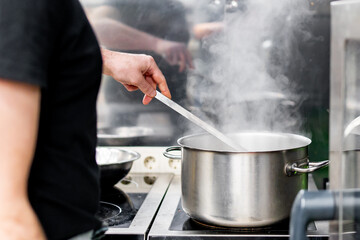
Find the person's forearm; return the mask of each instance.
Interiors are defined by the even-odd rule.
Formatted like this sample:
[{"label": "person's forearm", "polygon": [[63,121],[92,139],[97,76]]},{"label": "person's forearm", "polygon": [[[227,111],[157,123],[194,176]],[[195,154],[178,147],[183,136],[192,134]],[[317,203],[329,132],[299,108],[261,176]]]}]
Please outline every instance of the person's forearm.
[{"label": "person's forearm", "polygon": [[214,33],[216,33],[222,31],[224,27],[224,24],[221,22],[209,22],[205,23],[201,23],[197,24],[193,27],[193,32],[194,36],[198,39],[201,39]]},{"label": "person's forearm", "polygon": [[142,50],[157,51],[157,46],[160,39],[154,36],[130,27],[118,21],[108,18],[103,18],[101,19],[92,21],[93,26],[98,39],[99,39],[100,44],[105,46],[110,49],[127,50]]},{"label": "person's forearm", "polygon": [[[103,65],[102,73],[106,75],[111,76],[113,77],[114,73],[113,72],[113,66],[119,64],[126,64],[126,53],[118,52],[114,53],[114,51],[109,50],[102,47],[101,48],[101,53],[102,57]],[[118,62],[114,62],[114,54],[116,54],[116,61]],[[120,57],[124,56],[123,57],[123,58]]]},{"label": "person's forearm", "polygon": [[7,203],[11,205],[14,200],[27,198],[27,182],[35,148],[40,104],[40,92],[39,87],[37,87],[4,79],[0,79],[0,143],[0,203],[1,207],[6,207]]},{"label": "person's forearm", "polygon": [[18,240],[23,239],[30,239],[45,240],[46,238],[44,231],[36,215],[31,206],[27,193],[28,179],[35,149],[39,116],[40,102],[40,91],[39,87],[27,84],[0,78],[0,160],[0,239]]}]

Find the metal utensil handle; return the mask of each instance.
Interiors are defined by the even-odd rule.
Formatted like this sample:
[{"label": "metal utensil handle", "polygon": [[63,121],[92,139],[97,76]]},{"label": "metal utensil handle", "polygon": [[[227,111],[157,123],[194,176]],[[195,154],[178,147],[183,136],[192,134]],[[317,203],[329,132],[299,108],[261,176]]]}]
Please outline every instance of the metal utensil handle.
[{"label": "metal utensil handle", "polygon": [[[316,162],[311,162],[307,164],[302,164],[298,165],[297,163],[293,163],[291,166],[291,170],[292,172],[305,173],[311,173],[317,170],[326,166],[328,166],[329,162],[329,160],[324,160],[326,161]],[[308,168],[303,168],[301,167],[305,165],[308,165]]]},{"label": "metal utensil handle", "polygon": [[170,154],[171,151],[181,151],[181,147],[177,146],[170,146],[172,147],[168,147],[163,154],[166,157],[172,159],[182,159],[182,157],[183,156],[179,155]]},{"label": "metal utensil handle", "polygon": [[180,114],[189,120],[196,124],[203,129],[214,136],[227,145],[233,149],[231,150],[240,151],[246,151],[244,148],[222,133],[196,116],[184,108],[168,98],[160,93],[161,92],[156,91],[157,94],[156,94],[155,98],[172,109]]}]

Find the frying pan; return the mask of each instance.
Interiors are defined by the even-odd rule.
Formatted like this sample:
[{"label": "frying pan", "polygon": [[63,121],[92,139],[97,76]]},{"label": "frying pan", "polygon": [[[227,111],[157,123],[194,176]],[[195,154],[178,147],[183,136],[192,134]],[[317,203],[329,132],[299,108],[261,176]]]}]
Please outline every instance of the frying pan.
[{"label": "frying pan", "polygon": [[129,172],[132,166],[134,161],[140,158],[140,154],[136,152],[117,147],[96,147],[96,161],[99,166],[100,170],[100,182],[101,188],[110,188],[126,176]]}]

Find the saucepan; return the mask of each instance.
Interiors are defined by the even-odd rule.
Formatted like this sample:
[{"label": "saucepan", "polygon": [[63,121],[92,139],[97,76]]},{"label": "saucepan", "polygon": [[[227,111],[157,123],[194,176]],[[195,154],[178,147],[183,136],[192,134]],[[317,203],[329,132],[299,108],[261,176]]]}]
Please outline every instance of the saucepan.
[{"label": "saucepan", "polygon": [[[252,132],[230,134],[229,136],[246,149],[246,152],[226,150],[227,146],[209,134],[201,134],[186,136],[178,139],[179,146],[167,148],[164,154],[167,158],[182,159],[181,179],[182,187],[182,206],[184,210],[191,218],[207,224],[229,227],[260,227],[275,224],[289,217],[292,204],[299,190],[307,188],[307,174],[328,165],[328,160],[320,162],[309,162],[308,155],[308,146],[312,141],[304,136],[287,133]],[[170,152],[181,150],[181,155]]]},{"label": "saucepan", "polygon": [[102,189],[106,188],[110,188],[126,176],[130,171],[134,161],[140,158],[140,154],[136,152],[117,147],[96,147],[96,161],[99,166],[100,170],[100,184]]}]

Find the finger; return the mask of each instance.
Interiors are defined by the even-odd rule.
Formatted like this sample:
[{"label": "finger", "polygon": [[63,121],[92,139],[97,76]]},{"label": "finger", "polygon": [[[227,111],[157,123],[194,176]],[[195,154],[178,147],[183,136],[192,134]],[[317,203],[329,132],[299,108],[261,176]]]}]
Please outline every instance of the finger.
[{"label": "finger", "polygon": [[156,83],[157,82],[154,82],[152,77],[148,76],[145,76],[145,80],[155,89],[157,88]]},{"label": "finger", "polygon": [[155,82],[159,89],[162,94],[169,98],[171,98],[171,94],[167,84],[166,80],[164,76],[154,61],[148,71],[148,76],[151,77],[154,82]]},{"label": "finger", "polygon": [[123,84],[126,89],[131,92],[134,91],[138,90],[138,87],[132,85],[124,84]]},{"label": "finger", "polygon": [[152,87],[152,86],[147,80],[146,82],[145,76],[140,75],[137,80],[137,84],[136,84],[139,89],[146,95],[147,95],[152,98],[156,96],[156,88]]},{"label": "finger", "polygon": [[179,52],[179,72],[183,72],[186,67],[186,63],[185,56],[183,52]]},{"label": "finger", "polygon": [[190,67],[188,68],[194,69],[193,59],[192,58],[191,53],[187,50],[186,50],[185,54],[187,65]]},{"label": "finger", "polygon": [[150,97],[146,95],[144,95],[142,102],[145,106],[146,105],[150,103],[153,98]]},{"label": "finger", "polygon": [[176,53],[175,55],[172,51],[168,51],[170,52],[166,55],[167,57],[167,61],[168,61],[170,65],[175,65],[177,64]]},{"label": "finger", "polygon": [[148,74],[147,76],[146,74],[145,79],[152,87],[156,89],[156,82],[153,81],[152,76],[151,78]]},{"label": "finger", "polygon": [[[156,89],[156,84],[150,76],[145,76],[145,80],[155,89]],[[148,96],[149,95],[144,95],[144,96],[142,101],[144,105],[146,105],[150,103],[153,98]]]}]

